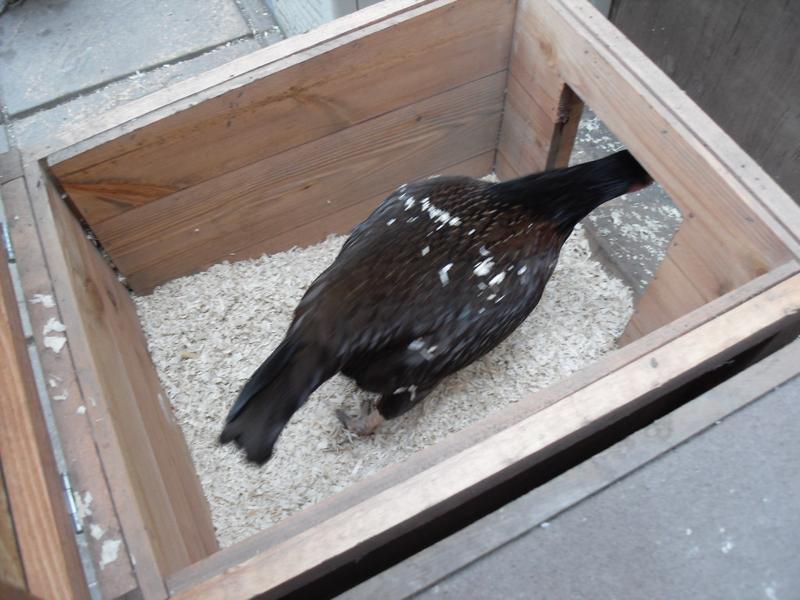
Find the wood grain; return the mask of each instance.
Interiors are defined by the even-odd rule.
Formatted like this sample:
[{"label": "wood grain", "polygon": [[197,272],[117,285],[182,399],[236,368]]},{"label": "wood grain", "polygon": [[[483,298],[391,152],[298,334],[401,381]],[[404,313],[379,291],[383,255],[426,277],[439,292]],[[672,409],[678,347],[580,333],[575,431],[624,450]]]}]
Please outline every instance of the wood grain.
[{"label": "wood grain", "polygon": [[26,589],[27,586],[13,521],[7,496],[1,461],[0,463],[0,581],[17,588]]},{"label": "wood grain", "polygon": [[179,191],[396,109],[505,69],[507,65],[514,3],[510,0],[437,0],[272,63],[255,78],[243,78],[240,86],[53,166],[53,171],[89,223],[95,225],[112,212],[134,207],[156,195]]},{"label": "wood grain", "polygon": [[619,370],[644,356],[661,348],[687,333],[751,299],[800,272],[800,264],[792,262],[758,278],[613,353],[607,355],[560,382],[537,392],[461,431],[449,436],[434,446],[420,451],[401,463],[387,468],[329,498],[287,518],[269,529],[223,550],[181,571],[168,579],[168,586],[172,594],[190,588],[288,540],[305,531],[319,525],[340,513],[418,474],[512,426],[593,383],[604,376]]},{"label": "wood grain", "polygon": [[[669,251],[672,264],[667,263],[658,271],[656,283],[644,293],[625,339],[652,329],[786,261],[800,250],[795,235],[764,209],[770,200],[756,197],[741,184],[743,176],[708,149],[705,138],[717,128],[697,109],[689,110],[690,100],[597,12],[589,6],[570,0],[522,0],[518,18],[550,53],[552,66],[630,149],[684,212],[684,224]],[[697,293],[688,293],[680,303],[671,303],[657,296],[680,290],[688,281]],[[650,307],[659,307],[658,315],[650,313]]]},{"label": "wood grain", "polygon": [[639,408],[649,400],[714,367],[800,318],[800,276],[795,276],[711,321],[604,377],[555,404],[421,473],[242,563],[191,588],[175,594],[176,598],[223,599],[266,593],[269,598],[285,593],[312,574],[358,556],[369,542],[411,526],[416,519],[427,518],[473,493],[477,487],[535,464],[555,448],[578,440]]},{"label": "wood grain", "polygon": [[88,598],[88,591],[50,442],[33,378],[4,247],[0,251],[0,423],[0,457],[5,485],[28,590],[34,595],[44,598]]},{"label": "wood grain", "polygon": [[[45,258],[24,181],[20,178],[3,185],[1,189],[12,241],[16,251],[17,267],[44,378],[46,382],[52,411],[61,439],[61,444],[75,493],[82,498],[91,496],[90,511],[83,524],[87,529],[93,524],[103,529],[104,536],[99,540],[87,535],[87,543],[95,564],[101,561],[103,541],[107,539],[121,539],[122,532],[93,433],[90,413],[79,414],[80,408],[92,404],[79,383],[72,357],[73,345],[67,345],[62,351],[57,353],[43,345],[45,324],[52,318],[64,322]],[[136,581],[126,544],[119,550],[119,558],[94,572],[103,598],[116,598],[136,587]],[[55,306],[49,307],[35,299],[48,296]]]},{"label": "wood grain", "polygon": [[[107,220],[95,226],[94,231],[135,292],[145,292],[170,279],[198,271],[223,260],[241,259],[322,240],[332,229],[307,237],[298,230],[311,222],[332,219],[343,210],[385,196],[400,183],[441,170],[494,149],[502,110],[505,73],[500,72],[247,166]],[[344,220],[339,215],[337,228],[349,229],[359,221]]]},{"label": "wood grain", "polygon": [[[527,20],[518,17],[514,24],[512,46],[509,62],[509,73],[503,119],[497,150],[497,174],[503,180],[546,169],[567,166],[581,114],[582,102],[566,85],[564,80],[550,62],[552,52],[549,47],[542,46],[527,26]],[[518,15],[527,8],[521,3],[518,7]]]}]

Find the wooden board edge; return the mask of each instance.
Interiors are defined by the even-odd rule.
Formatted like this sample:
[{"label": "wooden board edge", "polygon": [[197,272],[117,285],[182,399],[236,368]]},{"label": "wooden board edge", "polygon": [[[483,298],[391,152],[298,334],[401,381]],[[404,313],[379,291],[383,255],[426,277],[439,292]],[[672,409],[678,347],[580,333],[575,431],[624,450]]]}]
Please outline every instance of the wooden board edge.
[{"label": "wooden board edge", "polygon": [[702,307],[599,360],[562,381],[516,403],[507,410],[494,414],[451,436],[434,446],[420,451],[402,463],[385,468],[372,476],[325,500],[284,520],[280,523],[185,569],[169,577],[166,582],[172,594],[189,588],[215,574],[219,574],[259,554],[277,546],[341,513],[347,509],[411,478],[416,474],[432,467],[499,432],[537,413],[543,404],[549,406],[568,396],[585,388],[607,374],[613,373],[646,355],[655,351],[790,278],[800,272],[800,263],[791,262]]},{"label": "wooden board edge", "polygon": [[43,597],[88,598],[88,591],[74,532],[66,506],[66,502],[33,375],[4,246],[0,251],[0,413],[4,424],[0,431],[0,446],[4,483],[28,590],[34,595]]},{"label": "wooden board edge", "polygon": [[[95,565],[101,561],[103,540],[120,538],[121,529],[99,454],[99,448],[94,442],[88,416],[79,414],[90,403],[80,386],[69,345],[57,352],[43,343],[51,318],[63,323],[60,307],[57,302],[33,215],[24,178],[20,178],[4,183],[0,188],[12,243],[15,250],[17,275],[19,282],[18,297],[25,335],[29,337],[29,350],[37,355],[43,386],[39,392],[47,395],[55,426],[59,435],[58,441],[64,457],[64,465],[70,477],[73,493],[91,512],[83,515],[82,523],[85,529],[104,532],[101,537],[85,536],[87,556]],[[112,597],[125,593],[136,586],[133,569],[124,545],[116,559],[100,571],[86,565],[89,585],[98,584],[102,594]]]},{"label": "wooden board edge", "polygon": [[[50,206],[46,166],[43,161],[28,161],[23,167],[27,189],[39,234],[43,240],[50,240],[42,245],[54,292],[67,333],[67,347],[72,357],[80,385],[86,397],[98,399],[103,397],[103,391],[97,376],[97,367],[88,344],[85,324],[79,307],[70,269],[61,246],[57,241],[60,237]],[[145,525],[136,503],[119,444],[112,427],[103,426],[93,428],[94,442],[104,450],[100,453],[104,471],[119,518],[125,545],[129,554],[135,557],[134,571],[141,591],[147,598],[162,598],[166,596],[166,590]],[[96,412],[96,419],[110,423],[108,413],[101,402],[86,407]]]}]

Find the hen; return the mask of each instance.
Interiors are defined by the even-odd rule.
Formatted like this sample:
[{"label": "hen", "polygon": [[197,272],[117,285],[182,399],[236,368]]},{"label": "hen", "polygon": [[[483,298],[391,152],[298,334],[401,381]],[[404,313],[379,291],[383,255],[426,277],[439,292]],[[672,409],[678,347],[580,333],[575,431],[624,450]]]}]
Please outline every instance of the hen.
[{"label": "hen", "polygon": [[560,250],[576,224],[595,208],[614,197],[649,185],[651,178],[627,150],[601,159],[568,168],[543,172],[496,184],[464,177],[440,177],[400,186],[362,223],[355,228],[333,263],[311,284],[299,304],[283,341],[246,382],[228,416],[219,441],[236,443],[254,463],[265,464],[283,427],[317,387],[339,371],[356,381],[359,387],[381,396],[363,407],[358,417],[336,411],[346,428],[364,436],[388,419],[399,416],[423,400],[441,380],[486,354],[518,327],[536,306],[556,265]]}]

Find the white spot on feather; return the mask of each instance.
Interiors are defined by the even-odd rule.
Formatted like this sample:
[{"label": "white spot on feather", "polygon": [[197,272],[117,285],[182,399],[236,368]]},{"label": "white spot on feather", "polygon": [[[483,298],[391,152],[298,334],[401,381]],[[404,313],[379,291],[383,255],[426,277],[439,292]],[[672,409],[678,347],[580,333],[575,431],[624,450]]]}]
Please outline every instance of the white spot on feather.
[{"label": "white spot on feather", "polygon": [[405,200],[405,209],[406,211],[411,209],[415,204],[415,199],[411,196]]},{"label": "white spot on feather", "polygon": [[422,249],[421,254],[422,256],[426,256],[430,251],[430,246],[426,246]]},{"label": "white spot on feather", "polygon": [[527,270],[527,266],[525,264],[518,269],[517,274],[520,275],[524,274]]},{"label": "white spot on feather", "polygon": [[391,226],[391,225],[397,221],[395,220],[397,219],[393,218],[391,219],[390,219],[386,222],[387,226]]},{"label": "white spot on feather", "polygon": [[485,246],[481,246],[479,249],[479,253],[480,255],[485,257],[489,255],[490,253],[486,248]]},{"label": "white spot on feather", "polygon": [[488,258],[478,263],[477,263],[474,269],[475,275],[481,277],[486,275],[490,273],[494,265],[492,258]]},{"label": "white spot on feather", "polygon": [[491,286],[498,285],[503,281],[505,277],[505,273],[501,272],[494,277],[489,281],[489,285]]},{"label": "white spot on feather", "polygon": [[420,338],[414,340],[409,344],[408,349],[414,351],[418,351],[424,348],[425,344],[424,340]]},{"label": "white spot on feather", "polygon": [[442,285],[444,286],[448,285],[449,281],[448,272],[452,267],[454,263],[449,263],[439,270],[439,275]]}]

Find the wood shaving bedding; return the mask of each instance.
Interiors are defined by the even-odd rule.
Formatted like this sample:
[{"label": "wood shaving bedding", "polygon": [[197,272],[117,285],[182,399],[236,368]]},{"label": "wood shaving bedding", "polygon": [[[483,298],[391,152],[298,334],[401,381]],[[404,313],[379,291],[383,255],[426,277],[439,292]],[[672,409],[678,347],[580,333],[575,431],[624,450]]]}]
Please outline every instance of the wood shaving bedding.
[{"label": "wood shaving bedding", "polygon": [[198,274],[171,281],[144,297],[134,298],[161,382],[185,435],[210,507],[220,544],[225,547],[243,539],[393,463],[542,388],[560,380],[615,348],[615,341],[632,315],[632,293],[624,283],[610,275],[592,258],[584,230],[579,226],[564,246],[558,266],[537,308],[521,327],[489,355],[444,381],[418,408],[382,426],[372,438],[355,438],[345,433],[333,413],[341,406],[354,415],[365,393],[340,374],[322,386],[294,416],[279,439],[272,459],[262,469],[246,464],[232,445],[221,447],[216,441],[228,410],[242,385],[283,337],[295,307],[307,286],[334,259],[346,237],[332,237],[317,245],[230,264],[222,263]]}]

